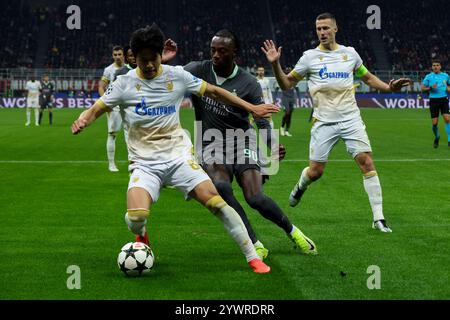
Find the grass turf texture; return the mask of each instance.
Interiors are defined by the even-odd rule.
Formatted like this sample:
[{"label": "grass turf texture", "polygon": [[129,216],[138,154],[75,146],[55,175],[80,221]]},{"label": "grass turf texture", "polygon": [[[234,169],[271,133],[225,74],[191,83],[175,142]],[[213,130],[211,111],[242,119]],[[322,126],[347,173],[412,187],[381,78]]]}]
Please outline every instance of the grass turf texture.
[{"label": "grass turf texture", "polygon": [[[272,176],[265,186],[265,192],[278,203],[294,223],[317,243],[319,256],[309,257],[300,255],[283,231],[247,207],[236,184],[236,194],[246,210],[260,239],[270,251],[267,263],[273,268],[269,275],[258,275],[251,272],[238,248],[231,240],[218,220],[199,204],[185,201],[177,190],[164,189],[160,199],[152,208],[148,224],[151,242],[156,258],[154,268],[148,276],[128,279],[118,270],[116,259],[121,247],[135,237],[127,230],[123,217],[126,210],[126,190],[128,181],[125,146],[122,133],[118,136],[116,153],[120,173],[111,173],[107,170],[106,153],[106,118],[102,118],[79,136],[71,136],[69,126],[81,110],[55,110],[54,127],[49,127],[46,113],[41,127],[25,127],[25,110],[3,108],[0,112],[0,204],[1,220],[0,299],[449,299],[450,266],[450,149],[444,143],[446,136],[441,123],[441,147],[433,149],[431,127],[428,110],[362,110],[374,153],[375,163],[382,183],[385,214],[394,232],[390,234],[382,234],[371,229],[372,215],[359,170],[347,154],[342,141],[335,147],[322,179],[311,186],[298,208],[288,207],[287,199],[300,171],[307,163],[310,125],[307,120],[310,110],[296,110],[293,115],[292,138],[280,137],[287,149],[287,155],[277,176]],[[67,290],[68,265],[78,265],[81,269],[81,290]],[[381,290],[369,290],[366,285],[369,275],[366,270],[372,264],[381,268]],[[194,115],[192,110],[183,110],[181,116],[184,127],[192,129]],[[433,161],[403,161],[409,159],[444,159]],[[273,116],[278,128],[282,114]]]}]

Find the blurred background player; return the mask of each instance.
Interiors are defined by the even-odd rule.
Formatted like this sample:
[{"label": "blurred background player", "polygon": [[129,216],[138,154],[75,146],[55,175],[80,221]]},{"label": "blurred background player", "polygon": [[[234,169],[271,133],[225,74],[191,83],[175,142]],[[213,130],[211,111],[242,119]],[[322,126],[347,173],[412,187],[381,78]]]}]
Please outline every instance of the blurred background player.
[{"label": "blurred background player", "polygon": [[299,180],[295,185],[289,197],[289,203],[292,207],[297,205],[309,184],[319,179],[323,174],[330,152],[340,139],[344,140],[348,151],[357,163],[363,175],[363,183],[365,190],[368,195],[373,215],[373,222],[372,227],[382,232],[392,232],[386,222],[383,214],[381,185],[372,158],[372,149],[355,98],[353,73],[369,86],[384,92],[400,91],[402,87],[409,85],[412,80],[403,78],[396,80],[392,80],[387,84],[368,71],[359,55],[353,47],[347,47],[336,43],[337,24],[334,15],[330,13],[322,13],[316,19],[316,33],[320,44],[317,48],[305,51],[293,70],[289,74],[285,74],[280,66],[281,47],[277,48],[271,40],[265,41],[262,49],[271,65],[278,83],[283,90],[295,87],[300,80],[306,77],[308,81],[308,88],[313,101],[314,113],[314,119],[311,131],[309,166],[303,169]]},{"label": "blurred background player", "polygon": [[432,65],[432,72],[426,75],[422,83],[422,91],[429,93],[430,109],[432,124],[432,130],[435,136],[433,145],[436,149],[439,145],[440,136],[438,127],[439,117],[439,113],[441,113],[444,119],[446,132],[448,139],[448,145],[450,148],[450,121],[449,102],[447,92],[450,92],[450,79],[448,74],[441,71],[441,63],[437,60],[433,60]]},{"label": "blurred background player", "polygon": [[[254,122],[259,130],[266,130],[266,135],[264,138],[261,134],[264,131],[260,131],[260,135],[260,139],[265,139],[268,147],[271,151],[271,158],[267,157],[265,153],[259,150],[258,154],[263,178],[263,184],[269,179],[269,175],[265,174],[266,168],[270,166],[271,160],[278,161],[279,159],[279,149],[280,145],[277,140],[272,129],[274,129],[274,123],[271,115],[269,118],[261,119],[254,119]],[[269,79],[265,78],[265,68],[261,66],[256,69],[256,79],[262,90],[263,97],[264,103],[275,103],[272,93]],[[281,144],[281,148],[285,148]]]},{"label": "blurred background player", "polygon": [[186,92],[201,96],[205,96],[242,108],[259,116],[263,116],[270,112],[277,112],[278,108],[273,105],[256,106],[238,98],[225,90],[209,84],[179,67],[160,64],[164,46],[164,36],[161,30],[154,24],[134,31],[130,42],[138,67],[117,79],[108,89],[104,96],[95,102],[94,106],[82,113],[72,126],[72,133],[77,134],[109,109],[118,106],[125,111],[125,120],[130,128],[128,144],[129,169],[131,174],[127,194],[127,212],[124,218],[129,228],[136,236],[136,241],[149,243],[146,223],[151,205],[158,200],[161,189],[164,184],[172,184],[185,194],[186,199],[194,198],[208,208],[222,223],[233,239],[238,244],[254,272],[261,273],[268,273],[271,269],[259,259],[240,217],[218,194],[210,178],[193,159],[191,141],[181,127],[179,115],[181,103]]},{"label": "blurred background player", "polygon": [[[270,85],[270,82],[268,78],[265,78],[265,68],[261,66],[257,68],[256,74],[256,78],[258,83],[261,87],[264,101],[264,103],[274,103],[274,101]],[[272,128],[274,128],[272,118],[270,118],[270,123]]]},{"label": "blurred background player", "polygon": [[[282,120],[280,131],[281,136],[285,136],[292,137],[292,135],[289,131],[291,124],[292,114],[297,103],[297,99],[299,96],[298,87],[293,87],[282,91],[281,104],[284,110],[284,114]],[[285,73],[288,74],[292,71],[292,67],[285,67]],[[277,90],[279,89],[277,86]]]},{"label": "blurred background player", "polygon": [[[120,114],[120,108],[112,108],[112,110],[107,113],[108,130],[107,147],[107,154],[109,165],[109,171],[114,172],[119,171],[115,163],[115,141],[117,133],[119,132],[122,126],[122,118]],[[103,76],[99,82],[98,91],[100,97],[103,96],[108,87],[114,80],[116,71],[124,66],[124,52],[122,46],[114,46],[112,52],[113,63],[104,69]]]},{"label": "blurred background player", "polygon": [[39,96],[41,88],[41,86],[40,82],[35,80],[37,79],[33,76],[31,80],[29,80],[26,84],[27,99],[26,112],[26,122],[25,126],[30,126],[31,109],[34,109],[35,121],[35,126],[39,126]]},{"label": "blurred background player", "polygon": [[39,122],[37,123],[41,124],[43,113],[45,109],[48,109],[49,115],[49,124],[52,125],[53,118],[52,107],[53,109],[54,93],[54,84],[49,80],[49,76],[46,74],[44,74],[41,84],[41,104],[39,112]]},{"label": "blurred background player", "polygon": [[[265,218],[278,225],[304,254],[316,254],[317,250],[313,241],[305,236],[300,229],[293,225],[278,205],[263,192],[261,170],[257,157],[256,134],[249,122],[249,112],[207,97],[192,96],[197,123],[201,123],[202,141],[195,144],[202,149],[197,153],[202,155],[201,161],[202,166],[214,183],[219,193],[228,204],[239,213],[247,229],[249,235],[259,255],[262,259],[268,256],[268,251],[258,239],[243,208],[233,194],[232,181],[235,176],[244,195],[245,201]],[[259,105],[263,103],[262,90],[254,77],[235,63],[235,59],[239,48],[239,43],[234,34],[227,30],[219,30],[212,39],[210,46],[211,60],[189,62],[184,68],[195,76],[224,89],[250,103]],[[247,139],[239,145],[235,141],[235,136],[226,132],[235,132],[239,130],[250,133]],[[219,130],[223,139],[216,138],[212,141],[205,139],[208,130]],[[258,128],[262,129],[260,118],[255,118]],[[280,148],[280,158],[284,158],[284,148]],[[263,119],[268,127],[270,127],[268,119]]]}]

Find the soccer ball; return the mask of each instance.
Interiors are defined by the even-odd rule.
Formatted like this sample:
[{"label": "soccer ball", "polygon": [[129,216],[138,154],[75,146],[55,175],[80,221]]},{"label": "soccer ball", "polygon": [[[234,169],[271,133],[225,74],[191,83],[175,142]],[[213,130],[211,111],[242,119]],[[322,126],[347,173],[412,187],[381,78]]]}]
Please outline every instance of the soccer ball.
[{"label": "soccer ball", "polygon": [[117,262],[120,270],[128,276],[139,276],[150,271],[153,266],[154,260],[154,256],[152,251],[150,247],[144,243],[138,242],[130,242],[123,246],[118,256]]}]

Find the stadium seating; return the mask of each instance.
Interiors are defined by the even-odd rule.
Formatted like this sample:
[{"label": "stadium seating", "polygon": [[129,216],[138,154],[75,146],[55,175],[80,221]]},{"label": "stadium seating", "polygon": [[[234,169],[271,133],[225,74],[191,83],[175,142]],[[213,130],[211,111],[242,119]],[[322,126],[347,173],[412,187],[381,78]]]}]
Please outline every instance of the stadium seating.
[{"label": "stadium seating", "polygon": [[[365,0],[328,1],[324,2],[314,1],[300,2],[293,0],[251,0],[243,2],[238,0],[217,1],[199,0],[168,0],[142,1],[137,4],[131,0],[101,1],[80,0],[76,3],[82,8],[82,30],[68,30],[66,26],[68,1],[52,1],[46,6],[36,6],[26,1],[12,2],[0,12],[0,22],[4,43],[0,68],[31,67],[58,68],[102,68],[111,62],[111,49],[114,44],[126,44],[132,31],[155,20],[169,36],[179,43],[179,51],[176,63],[183,64],[193,60],[209,58],[209,44],[214,33],[223,28],[231,29],[242,43],[237,63],[253,72],[257,65],[268,65],[260,49],[263,41],[268,38],[274,38],[278,44],[284,46],[282,65],[295,65],[303,50],[317,46],[317,38],[314,29],[314,17],[325,11],[333,12],[337,17],[339,26],[338,41],[356,48],[367,66],[373,71],[378,68],[374,45],[366,28],[367,8],[372,2]],[[376,2],[381,8],[382,25],[381,32],[382,38],[381,45],[386,53],[391,71],[418,70],[429,70],[431,58],[440,58],[445,69],[450,67],[449,51],[450,47],[449,35],[450,20],[446,17],[448,10],[442,10],[443,1],[436,0],[418,1],[413,4],[397,1],[380,0]],[[35,57],[40,46],[45,46],[42,62],[36,61]],[[49,31],[47,35],[42,35],[42,28],[47,22]],[[41,42],[42,36],[47,39]]]},{"label": "stadium seating", "polygon": [[40,24],[40,14],[39,10],[33,10],[25,4],[20,5],[20,1],[10,1],[7,6],[2,6],[2,10],[0,10],[0,28],[2,36],[2,43],[0,64],[0,68],[33,67],[34,61],[34,57],[37,47],[37,40],[38,28]]}]

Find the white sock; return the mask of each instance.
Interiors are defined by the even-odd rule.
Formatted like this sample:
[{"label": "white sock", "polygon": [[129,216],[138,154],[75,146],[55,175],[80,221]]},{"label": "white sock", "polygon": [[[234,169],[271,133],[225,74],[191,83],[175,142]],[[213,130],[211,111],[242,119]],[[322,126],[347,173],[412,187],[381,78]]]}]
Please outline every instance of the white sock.
[{"label": "white sock", "polygon": [[144,236],[145,236],[145,228],[147,221],[147,219],[131,220],[130,219],[127,212],[125,215],[125,221],[127,224],[130,231],[137,235]]},{"label": "white sock", "polygon": [[303,169],[299,182],[299,188],[302,190],[306,190],[308,186],[309,185],[313,182],[309,177],[307,173],[309,167],[307,167]]},{"label": "white sock", "polygon": [[368,195],[370,204],[372,209],[374,221],[384,219],[383,211],[382,206],[382,192],[380,182],[377,173],[374,171],[372,171],[366,174],[365,174],[363,182],[365,190]]},{"label": "white sock", "polygon": [[34,109],[35,119],[35,124],[38,124],[39,120],[39,109],[37,108]]},{"label": "white sock", "polygon": [[31,123],[30,122],[31,111],[30,108],[27,108],[26,111],[26,115],[27,123]]},{"label": "white sock", "polygon": [[260,259],[256,252],[253,244],[250,238],[243,222],[238,213],[231,207],[219,196],[215,196],[209,200],[206,204],[207,208],[214,213],[214,215],[220,219],[226,229],[233,239],[239,246],[242,252],[245,256],[247,261],[248,262],[254,259]]},{"label": "white sock", "polygon": [[114,164],[115,152],[115,136],[111,134],[108,134],[107,143],[107,154],[108,160],[110,164]]}]

